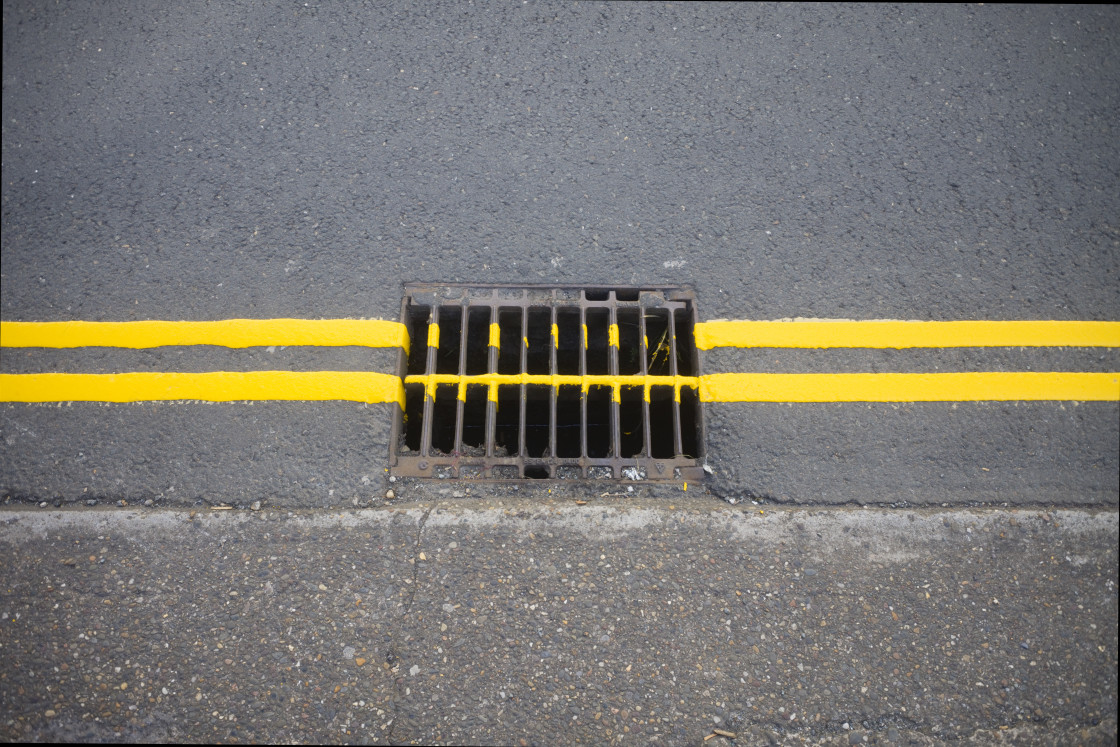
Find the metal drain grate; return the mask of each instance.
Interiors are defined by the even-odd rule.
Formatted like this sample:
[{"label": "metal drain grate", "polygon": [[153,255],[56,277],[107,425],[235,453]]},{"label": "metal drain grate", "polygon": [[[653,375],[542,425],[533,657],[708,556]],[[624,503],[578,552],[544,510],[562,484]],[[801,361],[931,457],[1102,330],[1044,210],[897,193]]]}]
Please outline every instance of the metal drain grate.
[{"label": "metal drain grate", "polygon": [[405,383],[405,409],[394,428],[391,474],[400,476],[498,480],[544,478],[561,479],[693,480],[702,477],[703,422],[698,392],[699,363],[693,337],[696,312],[693,293],[685,289],[530,286],[523,287],[407,284],[401,316],[413,340],[407,357],[402,352],[401,373]]}]

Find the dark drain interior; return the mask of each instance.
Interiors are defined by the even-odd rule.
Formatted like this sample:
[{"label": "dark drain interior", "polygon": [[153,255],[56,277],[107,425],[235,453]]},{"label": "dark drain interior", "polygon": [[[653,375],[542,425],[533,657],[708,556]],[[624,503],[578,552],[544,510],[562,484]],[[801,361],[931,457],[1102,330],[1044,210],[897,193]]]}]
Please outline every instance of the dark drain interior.
[{"label": "dark drain interior", "polygon": [[402,476],[472,479],[576,479],[683,480],[700,479],[703,436],[702,410],[698,394],[699,363],[693,337],[696,312],[693,293],[680,288],[526,287],[411,284],[406,286],[401,318],[410,331],[411,349],[400,361],[405,384],[405,409],[395,425],[391,473]]}]

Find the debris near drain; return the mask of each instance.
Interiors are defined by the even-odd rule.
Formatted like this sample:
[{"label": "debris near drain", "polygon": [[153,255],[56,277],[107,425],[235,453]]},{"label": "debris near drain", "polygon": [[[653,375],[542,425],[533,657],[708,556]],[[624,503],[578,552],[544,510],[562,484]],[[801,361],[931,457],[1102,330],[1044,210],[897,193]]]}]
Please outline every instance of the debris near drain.
[{"label": "debris near drain", "polygon": [[233,506],[210,506],[210,509],[215,511],[224,510],[232,510]]},{"label": "debris near drain", "polygon": [[707,742],[717,736],[721,736],[730,739],[736,739],[737,735],[735,732],[719,729],[713,729],[711,733],[704,737],[703,741]]}]

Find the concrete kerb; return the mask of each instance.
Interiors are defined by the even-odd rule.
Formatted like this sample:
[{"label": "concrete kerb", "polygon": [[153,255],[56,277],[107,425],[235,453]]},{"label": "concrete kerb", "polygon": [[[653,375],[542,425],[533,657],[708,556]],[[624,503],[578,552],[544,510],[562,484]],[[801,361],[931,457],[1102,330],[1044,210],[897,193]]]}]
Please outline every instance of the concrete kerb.
[{"label": "concrete kerb", "polygon": [[426,530],[457,526],[468,528],[499,528],[516,534],[544,530],[571,532],[589,540],[615,540],[630,534],[672,531],[674,525],[701,529],[710,534],[729,534],[737,543],[750,544],[761,542],[810,542],[821,555],[864,545],[870,560],[881,562],[909,559],[920,555],[922,545],[982,535],[1010,525],[1032,532],[1059,532],[1068,536],[1119,533],[1120,513],[1114,508],[1089,509],[941,508],[903,509],[851,508],[747,508],[653,504],[633,501],[581,506],[564,503],[459,501],[328,512],[184,510],[118,509],[64,509],[40,510],[24,507],[0,510],[0,541],[18,544],[22,539],[45,538],[49,533],[63,531],[142,534],[150,532],[177,531],[187,522],[199,522],[203,527],[248,529],[252,524],[281,522],[321,530],[384,526],[391,524],[419,525],[427,513]]}]

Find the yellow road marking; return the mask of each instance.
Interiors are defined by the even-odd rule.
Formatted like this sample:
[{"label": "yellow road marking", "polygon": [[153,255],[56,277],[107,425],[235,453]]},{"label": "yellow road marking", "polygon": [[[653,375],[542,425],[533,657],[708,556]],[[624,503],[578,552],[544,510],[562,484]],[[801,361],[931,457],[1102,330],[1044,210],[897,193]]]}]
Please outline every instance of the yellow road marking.
[{"label": "yellow road marking", "polygon": [[489,347],[500,348],[500,326],[496,323],[491,323],[489,330],[489,340],[488,345]]},{"label": "yellow road marking", "polygon": [[327,320],[273,319],[230,319],[221,321],[37,322],[0,322],[0,347],[69,348],[91,346],[130,348],[149,348],[163,346],[212,345],[233,348],[260,346],[336,346],[401,347],[408,351],[409,339],[405,326],[397,321],[339,319]]},{"label": "yellow road marking", "polygon": [[473,385],[487,386],[489,390],[488,398],[492,401],[497,401],[497,387],[511,385],[579,386],[585,395],[591,386],[606,386],[612,388],[614,401],[620,401],[620,387],[643,387],[646,401],[650,401],[650,388],[656,386],[673,387],[676,400],[680,401],[680,388],[685,387],[696,388],[700,386],[700,378],[690,376],[592,375],[530,374],[500,374],[494,373],[463,375],[450,374],[408,375],[404,380],[406,384],[423,384],[427,398],[434,398],[437,385],[454,385],[458,387],[458,399],[465,399],[466,386]]},{"label": "yellow road marking", "polygon": [[711,374],[700,377],[700,397],[704,402],[952,402],[975,401],[1120,401],[1120,373],[980,372],[965,373],[861,373],[805,374],[737,373]]},{"label": "yellow road marking", "polygon": [[[431,397],[437,384],[457,384],[461,393],[466,385],[483,384],[496,394],[496,386],[528,384],[580,386],[585,393],[590,386],[609,386],[617,393],[622,386],[641,386],[648,401],[651,386],[672,386],[679,401],[681,387],[697,387],[704,402],[950,402],[979,401],[1120,401],[1120,373],[1006,372],[969,372],[965,373],[709,374],[700,377],[577,375],[484,374],[460,377],[456,374],[409,376],[404,382],[423,384]],[[341,400],[372,403],[403,402],[403,386],[398,376],[366,372],[304,372],[260,371],[189,373],[167,372],[138,372],[114,374],[0,374],[0,402],[62,402],[73,401],[128,402],[171,400],[237,401],[254,400],[303,401]]]},{"label": "yellow road marking", "polygon": [[[17,402],[195,400],[218,401],[257,400],[403,402],[403,383],[421,383],[431,398],[438,384],[457,384],[459,398],[464,398],[467,385],[486,385],[493,401],[499,385],[577,385],[586,393],[591,386],[610,386],[616,402],[623,386],[641,386],[648,402],[651,386],[671,386],[679,402],[681,387],[698,388],[702,401],[720,402],[1120,401],[1120,373],[975,372],[971,373],[825,373],[821,374],[725,373],[700,376],[648,376],[492,374],[408,376],[404,382],[394,375],[364,372],[255,372],[75,374],[0,374],[0,401]],[[1120,347],[1120,322],[1004,321],[923,322],[899,321],[798,320],[794,321],[713,321],[695,325],[697,347],[857,347],[872,348],[1030,346]],[[375,320],[234,319],[210,322],[0,322],[0,346],[58,348],[90,346],[144,348],[172,345],[215,345],[234,348],[274,345],[401,347],[408,351],[408,333],[401,323]],[[439,348],[439,326],[429,324],[427,345]],[[490,325],[490,346],[499,346],[498,324]],[[618,327],[610,325],[608,345],[618,346]],[[558,329],[552,324],[553,345],[558,345]],[[584,348],[588,345],[586,325],[581,325]]]},{"label": "yellow road marking", "polygon": [[71,401],[126,402],[173,400],[200,400],[217,402],[255,400],[312,401],[338,400],[371,403],[397,403],[404,407],[403,386],[399,377],[382,373],[325,371],[315,372],[256,371],[191,373],[169,372],[137,372],[113,374],[0,374],[0,402],[67,402]]},{"label": "yellow road marking", "polygon": [[795,320],[791,321],[711,321],[695,324],[696,346],[703,350],[720,347],[828,348],[938,348],[961,347],[1120,347],[1120,322],[1078,321],[997,321]]}]

